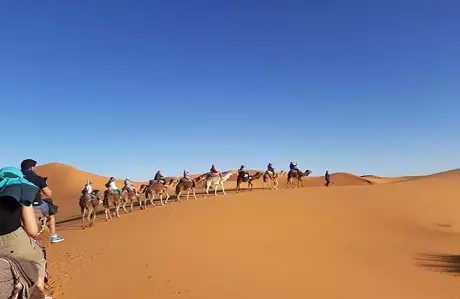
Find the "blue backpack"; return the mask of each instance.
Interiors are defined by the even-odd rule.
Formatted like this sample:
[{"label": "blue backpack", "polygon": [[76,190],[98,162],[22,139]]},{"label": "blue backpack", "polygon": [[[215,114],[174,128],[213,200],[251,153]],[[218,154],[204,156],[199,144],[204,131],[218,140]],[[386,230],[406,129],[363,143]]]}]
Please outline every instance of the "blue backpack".
[{"label": "blue backpack", "polygon": [[13,167],[5,167],[0,169],[0,197],[7,196],[16,199],[19,203],[27,206],[31,205],[34,200],[39,188],[32,183],[25,179],[20,169]]}]

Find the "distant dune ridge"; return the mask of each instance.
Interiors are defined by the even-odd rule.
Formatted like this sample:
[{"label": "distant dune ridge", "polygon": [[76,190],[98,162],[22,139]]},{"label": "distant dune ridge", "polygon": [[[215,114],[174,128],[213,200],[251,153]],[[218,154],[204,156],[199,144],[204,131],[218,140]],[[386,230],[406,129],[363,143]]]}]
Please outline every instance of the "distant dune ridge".
[{"label": "distant dune ridge", "polygon": [[[85,299],[114,298],[148,298],[221,299],[248,298],[395,299],[459,299],[460,252],[458,247],[460,232],[460,169],[435,174],[417,177],[386,178],[372,175],[358,176],[347,173],[332,173],[333,187],[325,188],[323,177],[310,177],[304,180],[305,188],[285,189],[285,173],[278,191],[253,191],[195,200],[134,212],[108,222],[99,216],[93,228],[82,230],[79,220],[59,224],[58,229],[66,239],[63,243],[49,247],[48,253],[52,278],[51,289],[55,299],[81,299],[83,291]],[[39,168],[38,173],[50,177],[50,184],[62,209],[69,217],[77,212],[77,198],[84,181],[89,177],[99,189],[107,178],[90,174],[62,164],[49,164]],[[234,178],[226,186],[229,190],[235,186]],[[262,186],[259,180],[255,187]]]}]

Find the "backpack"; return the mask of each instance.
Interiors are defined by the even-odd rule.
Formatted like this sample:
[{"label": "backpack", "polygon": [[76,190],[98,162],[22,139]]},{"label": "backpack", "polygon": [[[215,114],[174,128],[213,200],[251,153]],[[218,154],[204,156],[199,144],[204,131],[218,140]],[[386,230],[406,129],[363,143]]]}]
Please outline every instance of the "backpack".
[{"label": "backpack", "polygon": [[[42,292],[36,287],[35,283],[38,277],[38,272],[33,263],[9,257],[0,256],[0,299],[23,299],[32,298],[33,293]],[[43,294],[41,297],[37,296],[33,298],[44,298]]]}]

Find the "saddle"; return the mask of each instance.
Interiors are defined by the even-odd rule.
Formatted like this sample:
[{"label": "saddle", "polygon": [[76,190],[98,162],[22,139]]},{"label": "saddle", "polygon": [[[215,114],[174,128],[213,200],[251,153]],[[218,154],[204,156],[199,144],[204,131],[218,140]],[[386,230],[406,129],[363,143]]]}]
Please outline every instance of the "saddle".
[{"label": "saddle", "polygon": [[0,259],[0,299],[8,299],[12,298],[23,299],[31,298],[32,294],[39,290],[38,289],[35,284],[39,275],[33,263],[18,259],[2,256]]}]

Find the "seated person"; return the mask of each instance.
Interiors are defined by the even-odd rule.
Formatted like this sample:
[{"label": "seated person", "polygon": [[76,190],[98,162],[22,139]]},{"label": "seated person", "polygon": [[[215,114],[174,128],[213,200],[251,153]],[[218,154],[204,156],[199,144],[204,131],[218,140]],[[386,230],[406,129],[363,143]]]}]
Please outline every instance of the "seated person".
[{"label": "seated person", "polygon": [[111,177],[107,183],[105,185],[107,189],[108,190],[113,192],[114,193],[119,194],[117,195],[121,196],[121,190],[117,187],[116,182],[116,178],[112,177]]},{"label": "seated person", "polygon": [[219,172],[215,167],[215,165],[212,165],[210,171],[211,174],[215,175],[219,174]]},{"label": "seated person", "polygon": [[238,170],[238,176],[241,178],[243,178],[249,175],[246,171],[245,168],[244,164],[243,166],[242,164]]},{"label": "seated person", "polygon": [[185,179],[192,180],[192,179],[187,169],[185,169],[183,173],[183,178]]},{"label": "seated person", "polygon": [[91,198],[96,199],[98,198],[96,194],[94,193],[93,192],[92,182],[89,180],[87,180],[84,189],[83,188],[82,192],[84,195],[87,194],[91,196]]},{"label": "seated person", "polygon": [[123,189],[128,190],[128,192],[136,192],[134,193],[138,194],[137,188],[135,188],[132,182],[128,176],[124,181],[124,185]]},{"label": "seated person", "polygon": [[270,174],[275,175],[275,170],[272,164],[273,163],[269,163],[267,167],[267,172],[272,173]]},{"label": "seated person", "polygon": [[[55,215],[57,212],[58,207],[54,205],[52,199],[51,200],[52,193],[51,189],[47,186],[47,178],[41,177],[35,173],[37,161],[31,159],[27,159],[22,161],[21,165],[21,169],[23,174],[25,178],[39,188],[38,190],[33,204],[34,208],[37,208],[43,211],[43,213],[47,216],[48,220],[48,225],[51,232],[51,243],[58,243],[64,241],[62,237],[56,233],[56,224]],[[42,193],[45,196],[42,200]]]},{"label": "seated person", "polygon": [[166,184],[165,178],[162,174],[160,170],[159,169],[155,175],[154,180],[155,181],[159,181],[163,184]]},{"label": "seated person", "polygon": [[290,170],[295,172],[296,171],[300,173],[301,171],[298,169],[297,164],[298,163],[295,163],[291,162],[290,165]]},{"label": "seated person", "polygon": [[[33,202],[39,189],[36,185],[25,179],[20,170],[14,167],[5,167],[0,170],[0,255],[15,259],[19,259],[33,263],[38,273],[36,285],[41,291],[44,291],[46,268],[46,262],[43,251],[37,243],[30,238],[37,237],[39,230],[33,206]],[[51,298],[46,295],[45,298]]]}]

